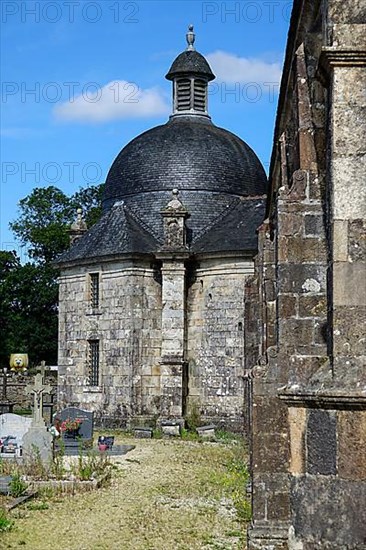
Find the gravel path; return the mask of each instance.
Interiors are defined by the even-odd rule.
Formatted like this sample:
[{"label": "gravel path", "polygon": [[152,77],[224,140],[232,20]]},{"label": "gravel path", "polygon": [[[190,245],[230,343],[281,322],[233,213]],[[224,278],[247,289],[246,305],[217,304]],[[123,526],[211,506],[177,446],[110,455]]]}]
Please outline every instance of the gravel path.
[{"label": "gravel path", "polygon": [[56,498],[48,501],[49,508],[44,510],[32,510],[26,507],[15,509],[12,515],[16,523],[12,531],[1,535],[0,549],[26,548],[32,550],[190,550],[198,549],[213,550],[245,549],[244,536],[245,526],[239,523],[233,503],[225,494],[225,489],[220,481],[223,475],[225,464],[232,454],[232,445],[164,440],[128,440],[137,446],[125,456],[112,458],[117,467],[110,486],[94,492]]}]

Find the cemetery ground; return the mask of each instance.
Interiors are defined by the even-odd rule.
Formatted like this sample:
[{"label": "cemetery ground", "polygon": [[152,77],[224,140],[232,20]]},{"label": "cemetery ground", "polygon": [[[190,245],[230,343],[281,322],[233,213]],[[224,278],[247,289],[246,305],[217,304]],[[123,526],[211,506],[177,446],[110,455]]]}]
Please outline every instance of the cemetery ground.
[{"label": "cemetery ground", "polygon": [[[111,477],[107,484],[91,492],[61,493],[48,489],[39,492],[37,497],[8,512],[7,520],[11,522],[8,530],[0,531],[0,549],[27,548],[31,550],[130,550],[189,550],[194,549],[217,550],[245,549],[245,531],[250,512],[246,488],[248,478],[246,462],[247,458],[242,439],[223,433],[213,442],[193,440],[186,433],[186,439],[134,439],[127,434],[116,434],[116,443],[135,445],[135,449],[122,456],[115,456],[108,458],[113,465]],[[67,457],[67,459],[77,461],[79,457]]]}]

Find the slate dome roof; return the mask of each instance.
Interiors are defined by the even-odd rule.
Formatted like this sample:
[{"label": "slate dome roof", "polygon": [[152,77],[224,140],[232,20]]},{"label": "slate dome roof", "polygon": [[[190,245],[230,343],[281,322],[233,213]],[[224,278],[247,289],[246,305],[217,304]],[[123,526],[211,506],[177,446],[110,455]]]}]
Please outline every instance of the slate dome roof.
[{"label": "slate dome roof", "polygon": [[174,61],[171,67],[166,76],[167,80],[173,80],[174,77],[186,73],[204,75],[208,81],[213,80],[215,77],[209,65],[204,56],[195,50],[186,50],[179,55]]},{"label": "slate dome roof", "polygon": [[166,77],[173,82],[173,113],[167,123],[148,130],[134,139],[123,148],[114,161],[107,176],[104,192],[102,218],[72,246],[70,250],[61,256],[59,265],[122,255],[147,254],[154,256],[161,248],[164,243],[163,221],[161,213],[172,198],[171,191],[176,188],[179,192],[179,199],[189,214],[185,222],[187,248],[191,254],[253,252],[257,246],[256,230],[264,218],[267,180],[263,167],[253,150],[236,135],[212,123],[207,110],[207,86],[209,81],[215,78],[205,58],[193,48],[195,36],[191,25],[186,36],[188,48],[176,58]]},{"label": "slate dome roof", "polygon": [[[122,200],[132,195],[163,191],[170,192],[175,187],[180,190],[216,193],[244,196],[256,196],[265,194],[267,183],[265,172],[259,160],[251,148],[237,136],[226,130],[215,126],[210,120],[203,117],[172,117],[168,123],[154,128],[140,135],[123,148],[113,163],[107,177],[103,205],[106,210],[117,200]],[[190,205],[186,204],[188,210]]]}]

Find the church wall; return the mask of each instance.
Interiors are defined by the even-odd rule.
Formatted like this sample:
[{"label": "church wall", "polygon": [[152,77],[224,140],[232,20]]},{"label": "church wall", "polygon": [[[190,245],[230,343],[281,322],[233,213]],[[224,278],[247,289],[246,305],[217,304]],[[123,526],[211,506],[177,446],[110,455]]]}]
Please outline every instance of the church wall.
[{"label": "church wall", "polygon": [[243,431],[244,403],[244,289],[246,278],[253,273],[253,263],[247,259],[234,258],[232,259],[208,259],[199,261],[199,265],[194,272],[194,283],[188,288],[187,303],[187,353],[189,389],[188,398],[188,414],[194,403],[198,407],[205,422],[214,422],[216,425]]},{"label": "church wall", "polygon": [[[148,264],[127,261],[86,266],[78,269],[70,269],[62,273],[60,281],[59,342],[59,407],[65,404],[81,406],[94,411],[98,420],[106,424],[125,425],[127,417],[158,414],[159,408],[159,390],[160,380],[159,361],[161,350],[161,286],[154,278],[154,272]],[[94,386],[88,385],[88,344],[89,340],[99,340],[100,348],[99,384]],[[90,303],[89,273],[100,273],[100,287],[99,308],[92,310]]]},{"label": "church wall", "polygon": [[[247,291],[246,305],[250,304],[256,286],[261,307],[261,329],[256,340],[252,329],[251,349],[259,348],[259,356],[248,372],[251,407],[251,464],[253,517],[248,542],[249,550],[336,550],[365,548],[366,518],[362,506],[366,493],[366,474],[364,463],[366,423],[365,408],[365,347],[364,343],[366,250],[364,245],[366,204],[364,179],[365,167],[365,29],[362,2],[329,1],[308,3],[299,0],[295,5],[289,40],[280,100],[270,178],[271,189],[267,221],[259,230],[259,249],[256,261],[256,275]],[[266,251],[274,247],[275,305],[274,339],[268,337],[268,310],[274,306],[266,291]],[[249,306],[246,317],[249,326],[256,322]]]}]

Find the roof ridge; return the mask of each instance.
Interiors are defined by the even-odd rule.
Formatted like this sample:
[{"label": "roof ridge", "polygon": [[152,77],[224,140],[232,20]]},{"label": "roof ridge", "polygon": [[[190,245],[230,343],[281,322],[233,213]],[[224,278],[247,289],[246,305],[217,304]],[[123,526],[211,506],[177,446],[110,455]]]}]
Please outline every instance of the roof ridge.
[{"label": "roof ridge", "polygon": [[[234,197],[231,202],[227,205],[225,210],[221,212],[203,229],[192,239],[192,244],[196,243],[199,239],[209,232],[218,222],[224,218],[239,205],[241,201],[239,197]],[[236,202],[236,204],[233,203]]]},{"label": "roof ridge", "polygon": [[125,213],[129,214],[134,221],[144,230],[148,233],[149,236],[153,238],[160,244],[162,244],[162,240],[149,225],[145,222],[132,210],[124,203],[123,204],[123,208],[125,212]]}]

